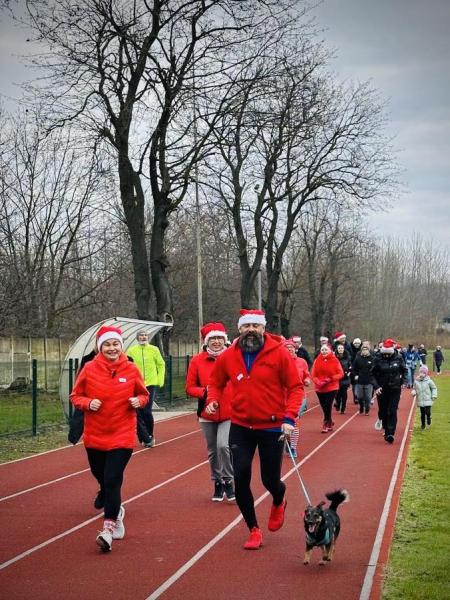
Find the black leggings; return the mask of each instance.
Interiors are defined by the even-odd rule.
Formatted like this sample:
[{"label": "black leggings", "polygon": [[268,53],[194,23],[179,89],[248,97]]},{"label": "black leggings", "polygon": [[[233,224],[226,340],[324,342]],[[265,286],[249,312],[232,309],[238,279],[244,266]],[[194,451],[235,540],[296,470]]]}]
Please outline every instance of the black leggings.
[{"label": "black leggings", "polygon": [[153,405],[156,395],[156,386],[146,386],[149,393],[149,402],[142,408],[137,408],[137,433],[139,442],[143,443],[147,443],[154,434],[154,426]]},{"label": "black leggings", "polygon": [[331,412],[332,414],[332,405],[337,392],[337,390],[326,392],[316,392],[319,400],[320,405],[322,409],[324,417],[324,424],[332,424]]},{"label": "black leggings", "polygon": [[336,397],[335,403],[336,405],[336,409],[339,411],[344,412],[346,408],[347,399],[348,385],[342,385],[337,392]]},{"label": "black leggings", "polygon": [[420,408],[421,420],[421,424],[424,429],[425,425],[426,421],[429,426],[431,423],[431,406],[425,406],[423,407],[418,407]]},{"label": "black leggings", "polygon": [[232,423],[230,429],[229,442],[232,454],[233,463],[236,501],[246,523],[249,528],[258,527],[254,505],[254,499],[250,487],[252,471],[252,461],[257,447],[259,451],[261,479],[263,484],[273,497],[273,503],[278,506],[283,502],[286,486],[281,480],[281,468],[284,442],[279,440],[280,432],[250,429]]},{"label": "black leggings", "polygon": [[91,471],[98,482],[104,498],[104,518],[110,520],[116,520],[119,513],[121,502],[121,488],[123,480],[123,474],[126,466],[132,454],[132,449],[121,448],[104,451],[90,448],[86,448],[89,463]]}]

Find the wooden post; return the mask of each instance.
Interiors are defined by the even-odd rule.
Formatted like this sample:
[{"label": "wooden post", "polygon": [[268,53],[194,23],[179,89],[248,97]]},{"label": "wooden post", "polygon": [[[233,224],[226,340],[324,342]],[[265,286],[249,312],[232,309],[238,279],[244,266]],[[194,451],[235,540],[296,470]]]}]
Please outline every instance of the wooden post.
[{"label": "wooden post", "polygon": [[48,391],[48,379],[47,358],[47,338],[45,334],[43,341],[44,359],[44,389]]}]

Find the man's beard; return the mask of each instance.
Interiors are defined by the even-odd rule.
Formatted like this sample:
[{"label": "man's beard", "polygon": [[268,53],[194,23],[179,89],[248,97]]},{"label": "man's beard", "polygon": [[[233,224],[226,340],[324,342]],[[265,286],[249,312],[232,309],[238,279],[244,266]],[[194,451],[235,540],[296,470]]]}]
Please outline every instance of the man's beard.
[{"label": "man's beard", "polygon": [[261,334],[250,332],[241,335],[239,339],[239,344],[241,349],[246,352],[256,352],[262,348],[264,341],[264,336]]}]

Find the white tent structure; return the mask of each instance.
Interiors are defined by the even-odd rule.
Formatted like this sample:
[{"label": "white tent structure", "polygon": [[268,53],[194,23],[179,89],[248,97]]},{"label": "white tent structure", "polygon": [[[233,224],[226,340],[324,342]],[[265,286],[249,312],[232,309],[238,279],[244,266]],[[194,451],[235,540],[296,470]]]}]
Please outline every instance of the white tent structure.
[{"label": "white tent structure", "polygon": [[93,325],[82,334],[72,345],[66,355],[61,370],[59,386],[59,394],[67,417],[69,414],[69,359],[81,361],[82,357],[94,350],[96,333],[101,326],[105,325],[118,327],[123,331],[124,349],[125,353],[128,347],[136,343],[136,335],[138,331],[147,331],[150,340],[162,329],[172,327],[173,323],[167,323],[134,319],[122,317],[113,317],[104,320]]}]

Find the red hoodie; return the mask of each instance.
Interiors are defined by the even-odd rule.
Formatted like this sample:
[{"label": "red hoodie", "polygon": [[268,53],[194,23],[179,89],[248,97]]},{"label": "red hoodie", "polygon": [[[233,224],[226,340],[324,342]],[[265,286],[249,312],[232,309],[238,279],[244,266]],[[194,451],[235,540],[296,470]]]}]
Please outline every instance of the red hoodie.
[{"label": "red hoodie", "polygon": [[[185,391],[190,396],[202,399],[204,394],[217,358],[209,355],[207,351],[203,351],[192,358],[189,364],[186,380]],[[230,419],[231,413],[230,400],[232,391],[230,384],[227,384],[220,401],[218,409],[213,415],[208,414],[203,410],[200,415],[201,418],[216,422],[221,422]]]},{"label": "red hoodie", "polygon": [[339,381],[344,375],[342,367],[336,356],[331,352],[326,356],[324,356],[320,353],[315,360],[311,371],[312,379],[318,392],[321,393],[338,390],[339,388]]},{"label": "red hoodie", "polygon": [[[136,432],[136,410],[129,404],[129,398],[135,396],[139,398],[141,408],[148,402],[148,393],[138,369],[134,363],[130,362],[125,354],[121,353],[119,360],[112,362],[107,360],[102,354],[98,354],[92,361],[86,364],[78,376],[71,394],[70,399],[75,406],[84,411],[84,428],[83,439],[86,447],[105,451],[117,448],[133,448],[135,444]],[[89,405],[92,399],[98,399],[102,401],[102,405],[98,411],[89,411]]]},{"label": "red hoodie", "polygon": [[265,332],[263,347],[258,353],[248,373],[242,353],[237,339],[217,360],[208,385],[208,402],[220,402],[222,391],[230,380],[232,389],[231,406],[231,421],[236,424],[255,429],[269,429],[281,427],[283,422],[295,422],[304,393],[302,384],[295,363],[279,337]]}]

